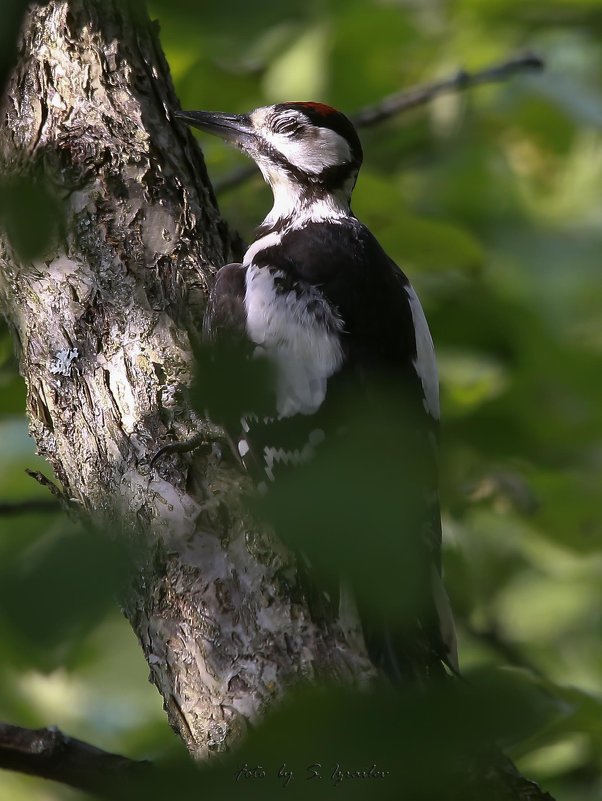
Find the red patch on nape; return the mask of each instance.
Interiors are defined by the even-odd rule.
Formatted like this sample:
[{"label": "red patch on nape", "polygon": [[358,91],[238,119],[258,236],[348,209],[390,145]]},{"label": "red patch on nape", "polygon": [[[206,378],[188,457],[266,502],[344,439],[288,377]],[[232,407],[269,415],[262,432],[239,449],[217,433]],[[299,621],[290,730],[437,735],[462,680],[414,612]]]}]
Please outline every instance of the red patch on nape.
[{"label": "red patch on nape", "polygon": [[334,114],[338,114],[337,110],[330,106],[319,102],[292,102],[286,105],[299,107],[300,109],[306,108],[322,116],[329,116]]}]

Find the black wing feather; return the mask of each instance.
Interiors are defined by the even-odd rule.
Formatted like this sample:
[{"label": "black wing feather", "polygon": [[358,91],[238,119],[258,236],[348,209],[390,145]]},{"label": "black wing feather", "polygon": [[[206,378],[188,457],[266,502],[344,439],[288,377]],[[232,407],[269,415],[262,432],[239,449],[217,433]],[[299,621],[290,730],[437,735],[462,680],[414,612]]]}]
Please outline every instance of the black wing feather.
[{"label": "black wing feather", "polygon": [[244,304],[245,290],[245,277],[246,267],[239,263],[232,263],[223,266],[216,274],[214,283],[209,295],[208,301],[203,320],[203,338],[205,342],[214,342],[220,338],[236,336],[243,338],[245,334],[245,308]]}]

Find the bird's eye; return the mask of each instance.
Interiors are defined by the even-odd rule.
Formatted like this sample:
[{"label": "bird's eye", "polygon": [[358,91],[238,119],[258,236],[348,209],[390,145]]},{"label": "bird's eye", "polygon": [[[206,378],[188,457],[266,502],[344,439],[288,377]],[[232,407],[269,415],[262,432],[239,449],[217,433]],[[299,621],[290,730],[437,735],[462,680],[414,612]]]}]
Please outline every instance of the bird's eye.
[{"label": "bird's eye", "polygon": [[283,120],[276,123],[273,127],[274,133],[292,136],[296,134],[301,130],[299,125],[296,120]]}]

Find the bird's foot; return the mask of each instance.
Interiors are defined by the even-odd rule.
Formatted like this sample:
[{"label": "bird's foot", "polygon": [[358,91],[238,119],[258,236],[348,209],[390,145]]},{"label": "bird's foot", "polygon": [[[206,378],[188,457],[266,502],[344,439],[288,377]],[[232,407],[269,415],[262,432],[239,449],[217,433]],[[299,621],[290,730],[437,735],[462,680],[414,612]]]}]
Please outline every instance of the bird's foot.
[{"label": "bird's foot", "polygon": [[215,448],[224,443],[228,443],[228,438],[223,429],[210,423],[204,423],[202,431],[185,440],[169,443],[161,447],[152,457],[150,463],[150,469],[154,468],[159,460],[167,456],[175,453],[180,454],[187,453],[197,449],[202,446],[211,444]]}]

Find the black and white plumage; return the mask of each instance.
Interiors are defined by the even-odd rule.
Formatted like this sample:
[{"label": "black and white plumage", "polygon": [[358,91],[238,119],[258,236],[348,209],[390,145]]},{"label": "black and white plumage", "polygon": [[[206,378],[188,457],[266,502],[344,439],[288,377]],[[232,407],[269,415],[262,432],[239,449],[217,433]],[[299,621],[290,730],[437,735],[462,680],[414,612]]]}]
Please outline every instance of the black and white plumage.
[{"label": "black and white plumage", "polygon": [[[367,228],[351,213],[350,198],[362,160],[362,148],[352,124],[344,115],[323,104],[295,102],[260,108],[245,116],[208,112],[177,112],[177,118],[234,144],[254,159],[273,192],[275,205],[262,223],[241,264],[228,264],[219,270],[210,296],[204,323],[205,340],[213,343],[229,337],[240,341],[251,359],[268,362],[274,373],[273,393],[260,409],[244,408],[240,419],[224,421],[246,466],[267,485],[290,465],[307,462],[329,437],[353,435],[340,429],[339,408],[350,391],[360,398],[367,415],[379,415],[377,386],[393,387],[401,401],[398,413],[407,415],[407,430],[399,447],[406,467],[414,461],[428,467],[420,475],[433,485],[424,487],[422,536],[426,558],[432,565],[432,597],[440,618],[447,615],[440,577],[440,522],[436,483],[436,445],[439,413],[438,380],[432,340],[422,307],[407,278],[390,259]],[[443,661],[457,668],[453,627],[440,637],[439,652]],[[389,639],[370,651],[392,673]]]}]

